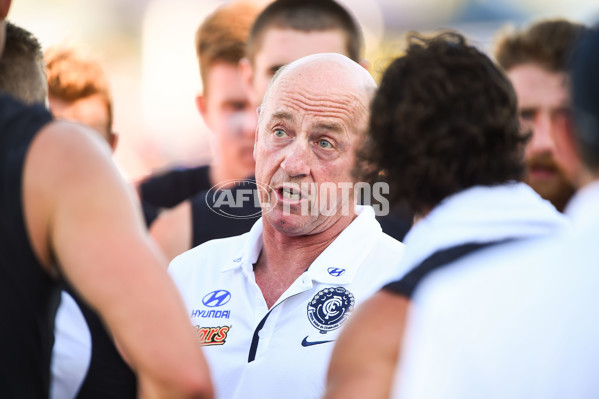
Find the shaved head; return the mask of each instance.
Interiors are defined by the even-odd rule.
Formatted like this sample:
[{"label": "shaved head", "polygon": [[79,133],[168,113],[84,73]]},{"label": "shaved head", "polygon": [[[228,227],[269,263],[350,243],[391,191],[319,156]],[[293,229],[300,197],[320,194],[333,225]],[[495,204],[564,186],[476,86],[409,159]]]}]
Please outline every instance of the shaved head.
[{"label": "shaved head", "polygon": [[281,68],[274,76],[265,95],[261,108],[263,109],[268,106],[269,99],[281,88],[292,87],[299,92],[303,92],[308,96],[312,93],[320,93],[325,92],[338,96],[340,101],[355,102],[352,106],[356,108],[356,116],[360,121],[360,130],[364,130],[367,120],[369,104],[376,90],[376,84],[373,78],[363,66],[343,55],[335,53],[322,53],[307,56],[299,59]]}]

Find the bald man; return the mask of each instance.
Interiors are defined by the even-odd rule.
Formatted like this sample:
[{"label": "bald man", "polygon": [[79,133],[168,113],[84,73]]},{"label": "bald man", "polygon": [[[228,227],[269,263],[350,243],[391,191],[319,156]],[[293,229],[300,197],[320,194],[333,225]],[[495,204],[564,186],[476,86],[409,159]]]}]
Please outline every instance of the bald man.
[{"label": "bald man", "polygon": [[254,152],[262,216],[247,234],[206,243],[182,254],[171,262],[170,271],[183,295],[200,341],[204,344],[219,398],[283,397],[288,398],[318,398],[322,396],[329,357],[337,336],[354,307],[399,272],[396,266],[403,253],[403,245],[382,232],[372,207],[355,205],[356,179],[350,172],[354,166],[355,152],[365,140],[369,103],[376,87],[369,73],[359,64],[340,54],[326,53],[302,58],[281,69],[275,76],[260,109]]}]

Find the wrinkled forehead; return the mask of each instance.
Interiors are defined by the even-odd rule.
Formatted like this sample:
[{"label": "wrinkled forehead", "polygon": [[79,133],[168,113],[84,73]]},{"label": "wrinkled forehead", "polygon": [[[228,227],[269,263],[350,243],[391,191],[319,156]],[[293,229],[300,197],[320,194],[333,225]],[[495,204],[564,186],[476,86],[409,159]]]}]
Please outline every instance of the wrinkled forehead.
[{"label": "wrinkled forehead", "polygon": [[356,63],[343,56],[336,54],[328,54],[305,57],[281,69],[274,77],[268,89],[262,105],[262,111],[270,111],[274,107],[285,102],[308,111],[324,111],[328,109],[334,112],[344,113],[354,123],[359,123],[361,119],[367,119],[369,103],[376,89],[374,81],[367,71]]}]

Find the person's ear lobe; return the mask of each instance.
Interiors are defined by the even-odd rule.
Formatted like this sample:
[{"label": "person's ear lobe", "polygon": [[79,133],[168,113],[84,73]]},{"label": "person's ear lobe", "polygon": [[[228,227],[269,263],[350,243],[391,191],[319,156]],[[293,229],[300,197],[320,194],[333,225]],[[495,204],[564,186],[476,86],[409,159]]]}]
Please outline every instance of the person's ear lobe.
[{"label": "person's ear lobe", "polygon": [[117,146],[119,137],[117,132],[111,131],[110,130],[108,138],[108,142],[113,152],[115,151]]},{"label": "person's ear lobe", "polygon": [[198,111],[202,116],[205,120],[206,110],[206,100],[204,95],[203,94],[199,94],[195,97],[195,101],[196,107]]}]

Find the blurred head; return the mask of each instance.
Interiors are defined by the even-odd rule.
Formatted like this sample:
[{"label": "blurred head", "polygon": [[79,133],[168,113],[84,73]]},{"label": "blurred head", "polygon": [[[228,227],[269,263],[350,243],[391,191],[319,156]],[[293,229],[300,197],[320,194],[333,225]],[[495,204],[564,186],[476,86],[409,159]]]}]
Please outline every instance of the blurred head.
[{"label": "blurred head", "polygon": [[253,146],[255,130],[255,108],[250,105],[247,93],[243,85],[239,68],[239,60],[245,55],[245,42],[252,24],[260,10],[256,4],[245,1],[238,1],[223,5],[206,18],[197,30],[195,40],[203,88],[203,93],[197,96],[196,105],[207,125],[215,135],[215,160],[212,164],[221,169],[221,175],[229,179],[240,179],[254,174]]},{"label": "blurred head", "polygon": [[98,61],[81,50],[75,48],[63,46],[56,46],[47,50],[45,54],[50,110],[55,117],[76,121],[84,124],[99,132],[114,150],[117,138],[112,129],[113,119],[112,101],[107,78]]},{"label": "blurred head", "polygon": [[563,20],[552,20],[539,22],[522,31],[509,31],[500,36],[495,49],[495,57],[508,75],[514,86],[518,98],[520,119],[523,128],[532,131],[532,138],[526,148],[527,171],[525,179],[541,196],[551,201],[561,211],[575,190],[575,176],[580,165],[571,162],[561,152],[556,143],[556,135],[566,134],[571,127],[570,118],[571,107],[569,81],[569,76],[566,70],[573,45],[585,28],[581,25]]},{"label": "blurred head", "polygon": [[357,63],[342,55],[329,53],[309,56],[293,62],[276,74],[261,107],[255,147],[256,179],[261,187],[270,186],[269,195],[261,198],[264,207],[271,210],[263,215],[269,226],[286,235],[296,236],[320,233],[336,225],[345,227],[354,216],[353,185],[355,180],[350,173],[355,160],[355,151],[363,141],[368,118],[368,106],[376,85],[367,71]]},{"label": "blurred head", "polygon": [[47,100],[47,88],[46,77],[44,67],[43,55],[40,44],[35,36],[29,32],[15,25],[6,20],[5,46],[0,61],[0,91],[11,94],[15,98],[27,104],[31,104],[38,103],[45,104]]},{"label": "blurred head", "polygon": [[595,29],[585,34],[576,50],[571,67],[572,81],[572,94],[575,122],[574,136],[582,161],[587,169],[591,172],[592,178],[599,179],[599,50],[599,31]]},{"label": "blurred head", "polygon": [[519,131],[515,93],[507,78],[488,57],[474,47],[467,44],[462,36],[456,33],[444,33],[429,39],[414,35],[408,37],[408,47],[405,55],[394,60],[386,71],[370,108],[369,139],[359,157],[357,172],[370,171],[364,178],[376,180],[381,172],[389,182],[392,198],[406,203],[416,213],[425,214],[446,197],[475,185],[493,185],[519,179],[524,169],[522,152],[525,139]]},{"label": "blurred head", "polygon": [[274,74],[280,67],[307,55],[319,53],[340,53],[360,63],[363,41],[361,29],[349,12],[333,0],[276,0],[266,7],[258,17],[251,30],[247,43],[246,56],[241,63],[244,78],[250,93],[252,102],[255,106],[259,105]]}]

